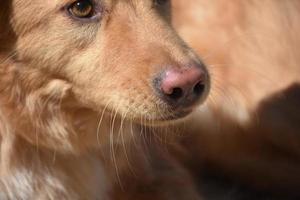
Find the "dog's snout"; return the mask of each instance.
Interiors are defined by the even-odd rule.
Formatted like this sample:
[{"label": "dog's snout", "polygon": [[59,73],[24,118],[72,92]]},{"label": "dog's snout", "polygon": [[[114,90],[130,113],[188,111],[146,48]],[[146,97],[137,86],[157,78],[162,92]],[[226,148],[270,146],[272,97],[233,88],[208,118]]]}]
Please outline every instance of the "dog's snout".
[{"label": "dog's snout", "polygon": [[191,106],[200,100],[204,94],[207,83],[207,75],[205,71],[198,64],[194,64],[194,65],[186,67],[178,68],[170,68],[166,70],[156,78],[160,81],[155,81],[155,88],[160,95],[161,98],[167,103],[173,106],[185,108]]}]

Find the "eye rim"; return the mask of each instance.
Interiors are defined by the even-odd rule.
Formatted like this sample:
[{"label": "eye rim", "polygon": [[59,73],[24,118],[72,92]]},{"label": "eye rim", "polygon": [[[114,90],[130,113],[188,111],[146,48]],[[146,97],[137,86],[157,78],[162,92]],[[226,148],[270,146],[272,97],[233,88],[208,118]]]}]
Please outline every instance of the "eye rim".
[{"label": "eye rim", "polygon": [[[93,0],[75,0],[65,6],[64,9],[67,13],[68,16],[78,21],[87,22],[99,21],[101,17],[103,9],[101,6],[94,2],[96,1]],[[74,5],[77,5],[75,4],[81,1],[87,1],[92,5],[92,9],[90,14],[84,17],[76,16],[72,10],[71,10]]]},{"label": "eye rim", "polygon": [[157,6],[164,6],[170,2],[170,0],[154,0],[154,5]]}]

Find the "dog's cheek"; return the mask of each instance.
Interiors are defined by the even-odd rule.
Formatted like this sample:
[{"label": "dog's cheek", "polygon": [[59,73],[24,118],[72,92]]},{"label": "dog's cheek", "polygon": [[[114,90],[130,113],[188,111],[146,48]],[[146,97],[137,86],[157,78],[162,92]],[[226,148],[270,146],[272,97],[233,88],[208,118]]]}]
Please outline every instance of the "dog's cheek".
[{"label": "dog's cheek", "polygon": [[37,24],[34,28],[22,35],[19,35],[18,41],[16,47],[18,54],[19,60],[24,61],[26,65],[31,65],[31,67],[47,69],[49,72],[60,73],[67,64],[72,60],[79,59],[82,53],[89,49],[94,44],[101,25],[96,23],[86,24],[82,24],[76,23],[67,17],[60,14],[61,15],[49,16],[54,18],[45,20],[45,23]]}]

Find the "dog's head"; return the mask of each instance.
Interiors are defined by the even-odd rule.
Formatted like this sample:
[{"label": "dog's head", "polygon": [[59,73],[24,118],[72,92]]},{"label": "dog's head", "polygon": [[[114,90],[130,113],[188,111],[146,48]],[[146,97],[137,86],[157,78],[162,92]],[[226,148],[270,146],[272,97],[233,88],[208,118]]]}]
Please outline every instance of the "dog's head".
[{"label": "dog's head", "polygon": [[170,24],[170,1],[166,0],[74,0],[50,1],[34,0],[30,1],[20,0],[14,0],[10,2],[12,9],[9,18],[9,23],[16,37],[15,48],[15,61],[24,68],[34,70],[56,79],[61,79],[71,84],[71,89],[76,100],[84,106],[100,111],[105,108],[109,111],[115,111],[120,114],[125,114],[129,118],[134,120],[142,118],[146,120],[158,121],[176,119],[184,116],[191,111],[193,107],[204,99],[207,93],[209,80],[205,67],[197,57],[176,34]]},{"label": "dog's head", "polygon": [[[171,26],[171,3],[167,0],[63,0],[59,1],[41,0],[4,0],[0,6],[0,40],[1,44],[0,53],[0,108],[4,108],[15,130],[35,144],[38,136],[39,145],[64,149],[73,149],[79,145],[85,147],[95,143],[95,133],[99,131],[101,125],[101,132],[105,133],[114,132],[110,123],[115,124],[115,119],[122,124],[121,119],[143,124],[156,125],[180,119],[189,114],[207,95],[209,87],[209,77],[204,65],[193,52],[178,36]],[[107,123],[99,123],[99,119]]]}]

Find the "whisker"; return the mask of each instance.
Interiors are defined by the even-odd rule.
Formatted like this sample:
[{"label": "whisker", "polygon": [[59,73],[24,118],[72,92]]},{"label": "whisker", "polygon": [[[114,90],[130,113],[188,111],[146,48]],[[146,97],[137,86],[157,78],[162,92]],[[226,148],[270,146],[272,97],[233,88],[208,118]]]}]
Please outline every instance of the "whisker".
[{"label": "whisker", "polygon": [[103,110],[102,111],[100,118],[98,122],[96,134],[97,140],[98,145],[101,146],[100,139],[100,130],[104,117],[106,111],[108,107],[111,102],[108,102],[105,106]]},{"label": "whisker", "polygon": [[116,118],[117,118],[118,110],[120,106],[120,103],[115,110],[114,113],[112,120],[110,135],[110,146],[111,158],[112,158],[115,169],[118,182],[122,190],[123,189],[124,191],[124,188],[120,177],[118,164],[117,163],[115,150],[114,145],[114,130]]},{"label": "whisker", "polygon": [[121,140],[124,151],[125,157],[128,165],[131,172],[136,176],[136,174],[133,169],[133,167],[131,163],[128,155],[126,146],[124,137],[124,133],[123,128],[124,122],[126,119],[126,117],[130,109],[130,107],[128,107],[124,115],[122,115],[122,117],[119,133],[121,136]]}]

